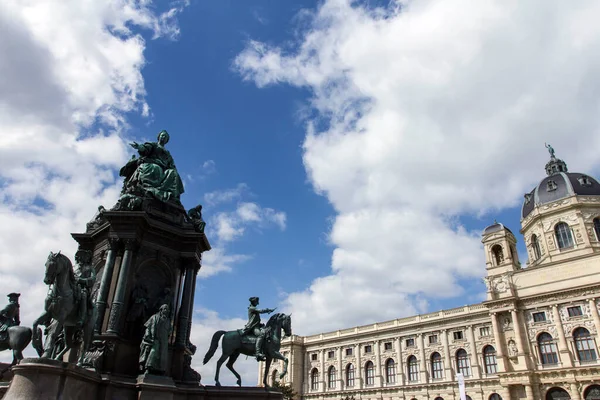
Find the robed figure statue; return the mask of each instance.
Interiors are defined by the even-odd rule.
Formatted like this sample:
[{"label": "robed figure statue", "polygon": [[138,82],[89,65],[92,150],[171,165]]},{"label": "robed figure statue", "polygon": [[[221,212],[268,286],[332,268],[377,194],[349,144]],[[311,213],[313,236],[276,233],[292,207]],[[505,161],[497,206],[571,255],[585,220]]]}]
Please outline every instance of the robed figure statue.
[{"label": "robed figure statue", "polygon": [[[134,142],[129,145],[139,152],[139,158],[133,157],[120,171],[120,176],[126,177],[122,193],[122,198],[143,197],[148,195],[164,202],[180,203],[180,196],[184,191],[183,183],[170,153],[165,147],[171,137],[165,129],[158,134],[157,142],[148,142],[141,144]],[[132,208],[132,206],[122,206],[125,208]]]},{"label": "robed figure statue", "polygon": [[145,324],[145,332],[140,347],[139,367],[142,372],[146,372],[157,375],[163,375],[167,369],[168,353],[168,342],[170,330],[169,305],[163,304],[157,313],[151,316]]}]

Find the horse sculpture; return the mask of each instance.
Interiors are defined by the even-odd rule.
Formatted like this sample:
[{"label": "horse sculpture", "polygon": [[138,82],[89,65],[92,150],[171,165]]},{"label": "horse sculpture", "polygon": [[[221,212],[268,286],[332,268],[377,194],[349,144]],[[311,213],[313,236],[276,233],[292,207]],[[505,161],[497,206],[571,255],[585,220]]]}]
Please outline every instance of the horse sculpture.
[{"label": "horse sculpture", "polygon": [[7,340],[1,343],[0,344],[0,351],[9,350],[13,350],[13,361],[8,367],[0,371],[0,379],[6,371],[23,359],[22,351],[24,350],[31,341],[32,337],[32,332],[31,328],[23,326],[12,326],[7,329]]},{"label": "horse sculpture", "polygon": [[[222,354],[218,361],[215,376],[215,385],[220,387],[219,376],[220,369],[225,359],[230,358],[225,366],[237,377],[237,385],[241,387],[241,377],[233,367],[233,365],[241,353],[253,357],[255,353],[255,337],[251,336],[254,340],[243,340],[249,338],[243,335],[242,330],[228,331],[216,331],[212,338],[210,348],[204,357],[203,364],[206,364],[213,356],[218,346],[219,339],[223,336],[222,347]],[[288,366],[288,359],[279,352],[281,343],[281,330],[283,329],[285,336],[291,336],[291,315],[287,315],[282,313],[278,313],[271,316],[266,325],[265,357],[266,356],[264,377],[263,382],[264,386],[268,386],[267,379],[270,366],[273,359],[284,360],[284,367],[279,377],[280,380],[286,375]]]},{"label": "horse sculpture", "polygon": [[[40,357],[47,358],[62,359],[63,355],[74,346],[76,342],[81,342],[78,364],[82,364],[87,350],[91,342],[96,315],[96,309],[91,309],[91,314],[87,318],[82,328],[78,326],[79,319],[78,312],[79,302],[76,295],[77,287],[73,266],[69,258],[59,252],[55,254],[51,252],[46,262],[44,283],[50,286],[50,290],[45,302],[45,312],[33,323],[34,346]],[[54,329],[50,328],[44,349],[41,344],[41,331],[37,325],[43,325],[48,327],[54,318],[56,325]],[[57,337],[60,331],[64,331],[64,347],[55,355],[54,348]]]}]

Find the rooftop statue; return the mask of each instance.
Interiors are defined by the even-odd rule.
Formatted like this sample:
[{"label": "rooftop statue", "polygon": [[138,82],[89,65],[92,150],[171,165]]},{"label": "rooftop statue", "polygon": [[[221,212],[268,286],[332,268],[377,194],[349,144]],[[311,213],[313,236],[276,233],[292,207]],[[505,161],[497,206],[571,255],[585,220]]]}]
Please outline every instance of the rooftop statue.
[{"label": "rooftop statue", "polygon": [[20,326],[20,316],[19,293],[11,293],[8,295],[9,303],[0,312],[0,351],[9,350],[13,350],[13,361],[9,366],[0,372],[0,377],[12,366],[18,363],[23,357],[22,351],[30,343],[32,336],[32,330],[28,327]]},{"label": "rooftop statue", "polygon": [[549,144],[546,144],[545,142],[545,147],[546,147],[552,159],[553,158],[555,157],[555,151],[553,147]]},{"label": "rooftop statue", "polygon": [[[237,378],[237,384],[241,387],[241,378],[233,366],[240,354],[257,357],[257,360],[265,359],[265,369],[263,381],[264,387],[268,386],[267,378],[272,359],[284,360],[284,368],[279,376],[280,380],[287,374],[288,359],[279,352],[282,338],[281,331],[285,331],[283,338],[291,335],[291,315],[277,313],[271,316],[265,327],[260,321],[260,313],[271,313],[275,309],[267,309],[259,310],[257,306],[259,301],[258,297],[251,297],[248,309],[249,320],[245,328],[233,331],[218,331],[212,336],[211,345],[204,358],[203,364],[207,363],[216,352],[220,338],[223,336],[222,347],[222,354],[217,363],[215,375],[215,385],[220,386],[219,378],[220,366],[228,359],[227,366]],[[265,339],[260,340],[261,336]]]},{"label": "rooftop statue", "polygon": [[124,183],[120,198],[115,210],[137,209],[141,204],[141,199],[145,197],[152,197],[164,202],[172,202],[180,205],[180,196],[184,191],[183,183],[170,153],[165,147],[171,137],[165,129],[158,134],[157,142],[148,142],[141,144],[134,142],[129,145],[138,151],[139,158],[133,157],[120,171],[120,176],[124,176]]}]

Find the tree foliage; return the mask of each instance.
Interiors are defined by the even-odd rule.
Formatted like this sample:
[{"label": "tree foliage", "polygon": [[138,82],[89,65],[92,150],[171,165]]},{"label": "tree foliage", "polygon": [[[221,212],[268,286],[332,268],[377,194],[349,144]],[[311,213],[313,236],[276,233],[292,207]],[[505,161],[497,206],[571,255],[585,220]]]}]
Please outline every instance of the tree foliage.
[{"label": "tree foliage", "polygon": [[298,399],[297,394],[297,393],[293,391],[291,385],[287,385],[283,384],[278,381],[275,381],[272,386],[276,388],[282,392],[284,400],[294,400]]}]

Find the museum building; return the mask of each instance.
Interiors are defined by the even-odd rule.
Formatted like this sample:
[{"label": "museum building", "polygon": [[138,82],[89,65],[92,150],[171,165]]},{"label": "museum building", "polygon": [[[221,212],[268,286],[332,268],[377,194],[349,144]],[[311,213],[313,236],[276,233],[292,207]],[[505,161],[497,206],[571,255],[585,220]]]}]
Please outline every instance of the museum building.
[{"label": "museum building", "polygon": [[[531,192],[525,194],[521,217],[521,233],[524,237],[529,259],[524,269],[519,262],[514,234],[501,223],[495,223],[483,230],[482,241],[485,253],[487,276],[483,278],[487,289],[487,299],[482,303],[303,337],[295,335],[283,341],[281,350],[289,360],[289,369],[283,383],[290,384],[302,399],[460,400],[457,372],[464,376],[467,399],[477,400],[558,399],[600,399],[600,368],[598,351],[600,324],[600,182],[585,174],[568,172],[566,163],[555,157],[552,150],[550,160],[545,167],[547,175]],[[269,382],[282,370],[282,361],[272,365]],[[259,376],[263,373],[264,362],[259,364]]]}]

